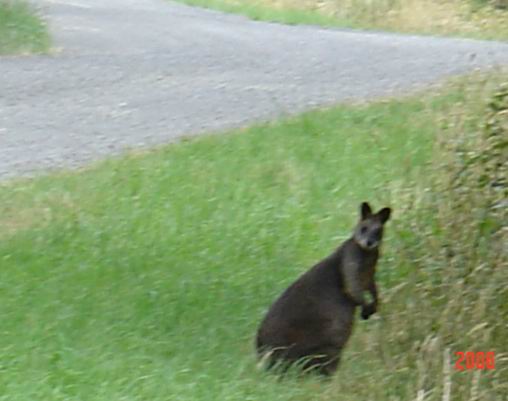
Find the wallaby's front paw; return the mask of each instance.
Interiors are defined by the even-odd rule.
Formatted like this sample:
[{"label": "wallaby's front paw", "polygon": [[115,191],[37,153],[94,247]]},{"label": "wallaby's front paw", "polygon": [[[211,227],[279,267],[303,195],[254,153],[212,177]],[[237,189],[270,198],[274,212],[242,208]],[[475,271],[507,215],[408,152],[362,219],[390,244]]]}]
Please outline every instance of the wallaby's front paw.
[{"label": "wallaby's front paw", "polygon": [[375,305],[371,304],[362,307],[361,316],[364,320],[367,320],[372,314],[376,313],[376,309]]}]

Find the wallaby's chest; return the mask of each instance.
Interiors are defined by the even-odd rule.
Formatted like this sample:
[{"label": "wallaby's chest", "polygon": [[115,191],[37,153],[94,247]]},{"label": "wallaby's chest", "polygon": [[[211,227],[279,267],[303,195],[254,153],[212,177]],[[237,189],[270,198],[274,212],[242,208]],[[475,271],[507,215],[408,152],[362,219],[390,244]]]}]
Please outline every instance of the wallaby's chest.
[{"label": "wallaby's chest", "polygon": [[374,280],[376,264],[377,260],[376,255],[367,255],[360,253],[351,252],[351,253],[345,255],[345,257],[340,260],[339,267],[342,273],[341,277],[343,281],[342,289],[347,286],[356,288],[357,291],[368,290],[371,286]]},{"label": "wallaby's chest", "polygon": [[373,264],[367,269],[360,269],[359,273],[359,277],[360,283],[363,289],[367,290],[369,286],[370,286],[374,279],[375,269],[375,264]]}]

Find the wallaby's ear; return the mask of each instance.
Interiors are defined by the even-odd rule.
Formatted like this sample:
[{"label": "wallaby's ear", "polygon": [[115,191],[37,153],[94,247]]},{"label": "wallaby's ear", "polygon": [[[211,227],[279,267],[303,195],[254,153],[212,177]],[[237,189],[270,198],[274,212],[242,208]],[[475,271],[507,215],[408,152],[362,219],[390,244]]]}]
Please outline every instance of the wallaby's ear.
[{"label": "wallaby's ear", "polygon": [[367,202],[363,202],[361,205],[361,216],[362,220],[366,219],[368,217],[372,214],[372,210],[370,206]]},{"label": "wallaby's ear", "polygon": [[387,221],[389,220],[391,213],[391,209],[387,207],[382,209],[377,213],[380,218],[380,219],[383,224]]}]

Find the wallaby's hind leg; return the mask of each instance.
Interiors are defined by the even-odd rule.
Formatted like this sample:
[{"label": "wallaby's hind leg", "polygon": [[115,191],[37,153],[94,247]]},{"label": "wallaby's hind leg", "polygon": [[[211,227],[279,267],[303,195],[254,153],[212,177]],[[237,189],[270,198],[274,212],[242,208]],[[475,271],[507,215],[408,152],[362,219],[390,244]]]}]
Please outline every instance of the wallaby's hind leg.
[{"label": "wallaby's hind leg", "polygon": [[329,347],[320,349],[317,353],[316,351],[308,354],[313,355],[307,358],[302,365],[303,370],[309,372],[313,371],[325,376],[329,376],[333,374],[336,370],[338,366],[340,359],[340,351],[335,347]]},{"label": "wallaby's hind leg", "polygon": [[268,370],[274,370],[278,373],[283,375],[297,360],[290,357],[290,347],[281,346],[271,349],[267,347],[259,349],[260,366],[264,366]]},{"label": "wallaby's hind leg", "polygon": [[340,361],[340,356],[338,356],[321,365],[319,368],[319,373],[325,376],[331,376],[337,369],[338,365]]},{"label": "wallaby's hind leg", "polygon": [[291,366],[294,365],[303,372],[315,372],[325,376],[331,376],[336,370],[340,360],[340,350],[336,347],[328,346],[326,347],[320,347],[310,350],[305,350],[288,347],[282,347],[274,349],[264,353],[261,358],[266,369],[273,369],[283,376]]}]

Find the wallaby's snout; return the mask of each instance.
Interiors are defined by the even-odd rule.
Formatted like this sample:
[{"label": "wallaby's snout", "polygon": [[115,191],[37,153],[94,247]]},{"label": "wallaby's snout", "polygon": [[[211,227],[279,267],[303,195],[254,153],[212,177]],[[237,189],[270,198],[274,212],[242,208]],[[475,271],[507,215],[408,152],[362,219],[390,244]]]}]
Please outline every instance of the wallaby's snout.
[{"label": "wallaby's snout", "polygon": [[373,213],[371,207],[366,201],[361,204],[361,217],[354,234],[354,239],[360,247],[366,250],[372,250],[378,248],[381,242],[383,234],[383,227],[386,222],[390,218],[391,210],[390,208],[382,208],[378,213]]}]

